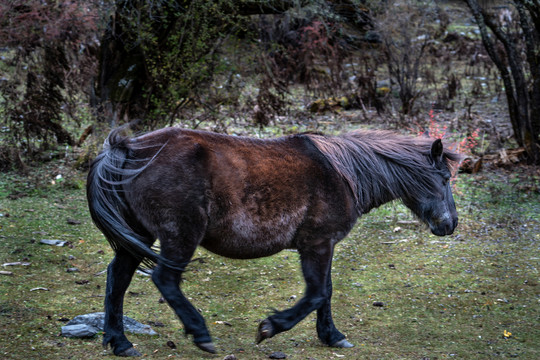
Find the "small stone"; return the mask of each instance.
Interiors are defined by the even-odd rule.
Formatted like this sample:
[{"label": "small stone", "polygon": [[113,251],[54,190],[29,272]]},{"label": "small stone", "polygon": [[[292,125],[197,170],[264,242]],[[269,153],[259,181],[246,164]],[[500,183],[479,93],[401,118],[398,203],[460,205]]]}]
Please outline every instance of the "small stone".
[{"label": "small stone", "polygon": [[9,263],[5,263],[1,265],[5,267],[10,266],[29,266],[32,264],[28,262],[11,262]]},{"label": "small stone", "polygon": [[238,360],[236,356],[233,354],[231,354],[226,356],[222,359],[225,360]]},{"label": "small stone", "polygon": [[40,242],[42,244],[55,246],[62,247],[66,245],[67,241],[58,240],[52,239],[54,240],[46,239],[41,239]]},{"label": "small stone", "polygon": [[159,321],[148,321],[148,324],[155,327],[165,327],[165,324]]},{"label": "small stone", "polygon": [[287,357],[288,356],[284,353],[280,351],[278,351],[271,353],[269,356],[270,359],[286,359]]}]

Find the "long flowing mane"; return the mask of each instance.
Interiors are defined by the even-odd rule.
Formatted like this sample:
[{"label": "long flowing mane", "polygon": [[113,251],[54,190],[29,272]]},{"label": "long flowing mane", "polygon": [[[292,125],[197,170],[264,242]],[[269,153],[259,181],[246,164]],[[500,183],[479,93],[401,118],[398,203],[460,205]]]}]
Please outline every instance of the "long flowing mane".
[{"label": "long flowing mane", "polygon": [[[355,198],[358,210],[363,213],[386,202],[403,197],[409,193],[426,193],[431,194],[435,191],[434,184],[438,170],[434,166],[430,156],[433,139],[421,137],[416,138],[399,135],[392,132],[372,130],[359,130],[337,136],[329,136],[314,134],[308,134],[309,138],[330,163],[336,172],[341,175],[349,186]],[[445,149],[443,156],[445,162],[448,166],[459,160],[459,155]]]}]

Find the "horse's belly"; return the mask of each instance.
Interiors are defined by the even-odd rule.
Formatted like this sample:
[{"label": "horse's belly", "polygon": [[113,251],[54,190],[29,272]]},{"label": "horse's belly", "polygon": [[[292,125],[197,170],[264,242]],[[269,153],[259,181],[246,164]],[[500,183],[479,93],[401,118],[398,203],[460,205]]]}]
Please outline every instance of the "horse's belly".
[{"label": "horse's belly", "polygon": [[245,239],[231,238],[206,238],[201,245],[208,250],[216,254],[226,257],[237,259],[250,259],[270,256],[279,252],[288,246],[272,246],[265,242],[253,241],[246,241]]},{"label": "horse's belly", "polygon": [[207,249],[217,254],[232,258],[258,258],[272,255],[286,248],[294,248],[294,237],[300,221],[292,216],[282,215],[273,219],[263,221],[256,217],[245,215],[228,218],[209,226],[207,233],[201,245]]}]

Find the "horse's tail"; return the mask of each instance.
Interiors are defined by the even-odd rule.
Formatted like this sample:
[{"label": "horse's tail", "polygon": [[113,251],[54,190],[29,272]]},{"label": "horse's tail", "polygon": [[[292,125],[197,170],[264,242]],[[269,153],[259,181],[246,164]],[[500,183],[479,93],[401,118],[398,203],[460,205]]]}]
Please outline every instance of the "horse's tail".
[{"label": "horse's tail", "polygon": [[174,264],[153,251],[151,247],[153,240],[150,234],[138,223],[135,228],[125,219],[135,219],[126,201],[123,186],[130,182],[142,172],[154,158],[144,161],[137,160],[138,164],[147,163],[135,169],[128,169],[124,166],[128,161],[130,150],[127,137],[120,134],[123,129],[119,128],[112,131],[105,142],[103,151],[99,154],[91,165],[87,180],[87,200],[92,219],[105,236],[114,250],[125,249],[142,261],[145,267],[153,267],[158,261],[170,267],[179,268],[178,264]]}]

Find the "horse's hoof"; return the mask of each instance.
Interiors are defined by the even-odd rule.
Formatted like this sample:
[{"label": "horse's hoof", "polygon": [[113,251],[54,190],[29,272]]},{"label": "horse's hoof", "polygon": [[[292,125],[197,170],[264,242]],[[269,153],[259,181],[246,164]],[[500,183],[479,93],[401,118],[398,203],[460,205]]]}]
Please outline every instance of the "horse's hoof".
[{"label": "horse's hoof", "polygon": [[272,337],[275,335],[273,331],[273,327],[271,323],[268,319],[264,319],[259,325],[257,333],[256,340],[257,344],[261,343],[264,340]]},{"label": "horse's hoof", "polygon": [[118,354],[117,355],[117,356],[126,357],[130,357],[141,356],[143,355],[139,352],[133,347],[132,347],[125,350]]},{"label": "horse's hoof", "polygon": [[216,354],[217,352],[215,347],[213,343],[211,342],[205,342],[201,343],[196,343],[194,344],[202,350],[212,354]]},{"label": "horse's hoof", "polygon": [[351,348],[355,346],[349,342],[345,339],[341,339],[343,340],[338,341],[335,343],[331,345],[331,347],[342,348]]}]

